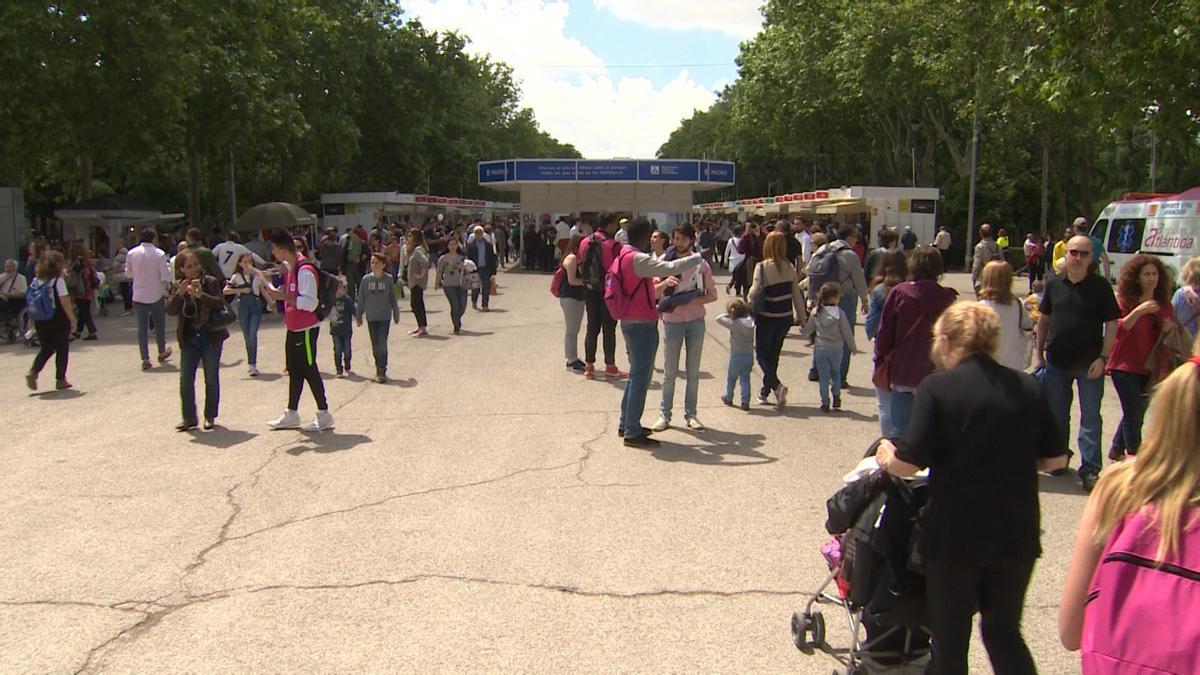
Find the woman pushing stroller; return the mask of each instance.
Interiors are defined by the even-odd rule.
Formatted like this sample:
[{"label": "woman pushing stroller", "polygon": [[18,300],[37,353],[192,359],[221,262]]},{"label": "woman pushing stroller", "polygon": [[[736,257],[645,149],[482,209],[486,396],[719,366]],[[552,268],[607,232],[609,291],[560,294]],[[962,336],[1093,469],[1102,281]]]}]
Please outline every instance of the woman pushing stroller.
[{"label": "woman pushing stroller", "polygon": [[1000,365],[993,359],[1001,329],[996,312],[977,302],[960,302],[947,309],[934,325],[932,355],[943,369],[928,377],[917,389],[909,427],[903,440],[881,442],[876,457],[880,466],[893,475],[909,476],[926,467],[930,468],[929,497],[918,544],[924,561],[926,594],[933,645],[929,673],[966,673],[973,614],[980,612],[982,638],[996,673],[1035,673],[1034,662],[1019,630],[1025,594],[1040,547],[1040,515],[1037,472],[1065,467],[1067,458],[1051,410],[1033,376]]}]

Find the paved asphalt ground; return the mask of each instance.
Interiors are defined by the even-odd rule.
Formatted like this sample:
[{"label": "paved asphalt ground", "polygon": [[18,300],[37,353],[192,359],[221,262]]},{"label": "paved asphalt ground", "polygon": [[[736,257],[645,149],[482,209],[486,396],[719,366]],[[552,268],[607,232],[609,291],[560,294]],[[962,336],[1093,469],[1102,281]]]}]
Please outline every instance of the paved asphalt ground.
[{"label": "paved asphalt ground", "polygon": [[[393,383],[381,386],[361,378],[326,380],[337,430],[313,435],[264,427],[285,405],[281,322],[269,319],[260,334],[262,378],[246,377],[242,337],[235,331],[224,347],[220,425],[215,431],[180,434],[171,429],[179,419],[177,365],[140,372],[131,316],[102,319],[100,342],[73,342],[69,375],[77,389],[54,393],[51,363],[36,394],[26,391],[22,377],[34,353],[22,345],[0,347],[0,400],[6,439],[0,461],[3,519],[0,528],[0,672],[107,672],[666,671],[827,673],[838,664],[829,655],[802,655],[789,642],[789,616],[823,578],[824,503],[878,432],[866,356],[855,356],[844,412],[819,414],[816,387],[805,380],[809,350],[801,339],[788,339],[781,371],[792,392],[786,413],[758,407],[747,413],[721,405],[728,337],[710,318],[700,384],[700,416],[708,431],[668,430],[654,451],[624,448],[615,434],[620,385],[588,381],[562,369],[562,315],[543,275],[505,272],[490,314],[468,311],[462,337],[449,337],[448,305],[441,293],[429,293],[431,339],[411,340],[412,316],[406,312],[390,338]],[[1027,597],[1025,633],[1043,673],[1077,673],[1077,657],[1062,650],[1056,638],[1057,602],[1083,498],[1074,479],[1043,479],[1044,554]],[[356,373],[371,373],[368,334],[361,328],[354,337]],[[845,645],[848,631],[836,611],[826,608],[832,643]],[[322,331],[318,357],[325,373],[332,373],[331,339]],[[1117,400],[1110,390],[1104,402],[1107,430],[1118,420]],[[989,671],[979,640],[972,650],[973,673]],[[643,424],[655,420],[659,388],[656,375]],[[311,420],[314,405],[306,393],[301,416]],[[961,274],[948,283],[965,288]]]}]

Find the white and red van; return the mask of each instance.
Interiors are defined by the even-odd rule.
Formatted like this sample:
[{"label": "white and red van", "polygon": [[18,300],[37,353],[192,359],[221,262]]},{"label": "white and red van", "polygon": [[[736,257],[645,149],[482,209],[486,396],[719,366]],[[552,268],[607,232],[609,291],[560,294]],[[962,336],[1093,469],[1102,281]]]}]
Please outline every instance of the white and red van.
[{"label": "white and red van", "polygon": [[1165,264],[1176,272],[1176,279],[1180,269],[1190,258],[1200,255],[1200,187],[1194,187],[1178,194],[1128,194],[1120,200],[1108,204],[1097,218],[1091,230],[1091,235],[1102,240],[1113,265],[1112,276],[1119,278],[1120,268],[1137,253],[1146,253],[1161,256]]}]

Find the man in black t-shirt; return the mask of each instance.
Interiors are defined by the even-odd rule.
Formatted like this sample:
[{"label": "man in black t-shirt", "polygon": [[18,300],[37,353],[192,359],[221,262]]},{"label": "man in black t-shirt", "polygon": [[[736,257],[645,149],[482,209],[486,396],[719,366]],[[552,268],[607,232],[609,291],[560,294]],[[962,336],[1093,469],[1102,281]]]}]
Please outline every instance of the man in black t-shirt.
[{"label": "man in black t-shirt", "polygon": [[1089,272],[1092,256],[1092,241],[1086,236],[1075,236],[1068,241],[1065,274],[1047,283],[1040,309],[1034,364],[1042,371],[1041,380],[1052,410],[1060,427],[1064,450],[1069,444],[1070,410],[1073,383],[1079,392],[1081,420],[1078,438],[1081,460],[1079,475],[1083,489],[1089,493],[1094,486],[1102,466],[1100,447],[1103,430],[1100,409],[1104,391],[1104,370],[1116,336],[1119,311],[1112,288],[1106,280]]}]

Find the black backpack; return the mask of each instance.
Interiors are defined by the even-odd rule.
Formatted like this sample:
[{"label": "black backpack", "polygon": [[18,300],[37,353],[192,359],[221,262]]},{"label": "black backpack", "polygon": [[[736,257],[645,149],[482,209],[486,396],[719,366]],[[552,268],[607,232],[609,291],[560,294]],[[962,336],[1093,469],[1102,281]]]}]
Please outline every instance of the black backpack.
[{"label": "black backpack", "polygon": [[301,265],[308,265],[313,271],[317,278],[318,286],[317,292],[318,304],[314,312],[319,320],[324,320],[332,310],[336,300],[336,296],[339,282],[338,277],[322,270],[310,260],[305,260]]},{"label": "black backpack", "polygon": [[581,276],[586,288],[593,290],[603,290],[605,286],[605,278],[606,272],[602,263],[602,248],[604,240],[598,238],[594,233],[590,238],[586,257],[582,265]]}]

